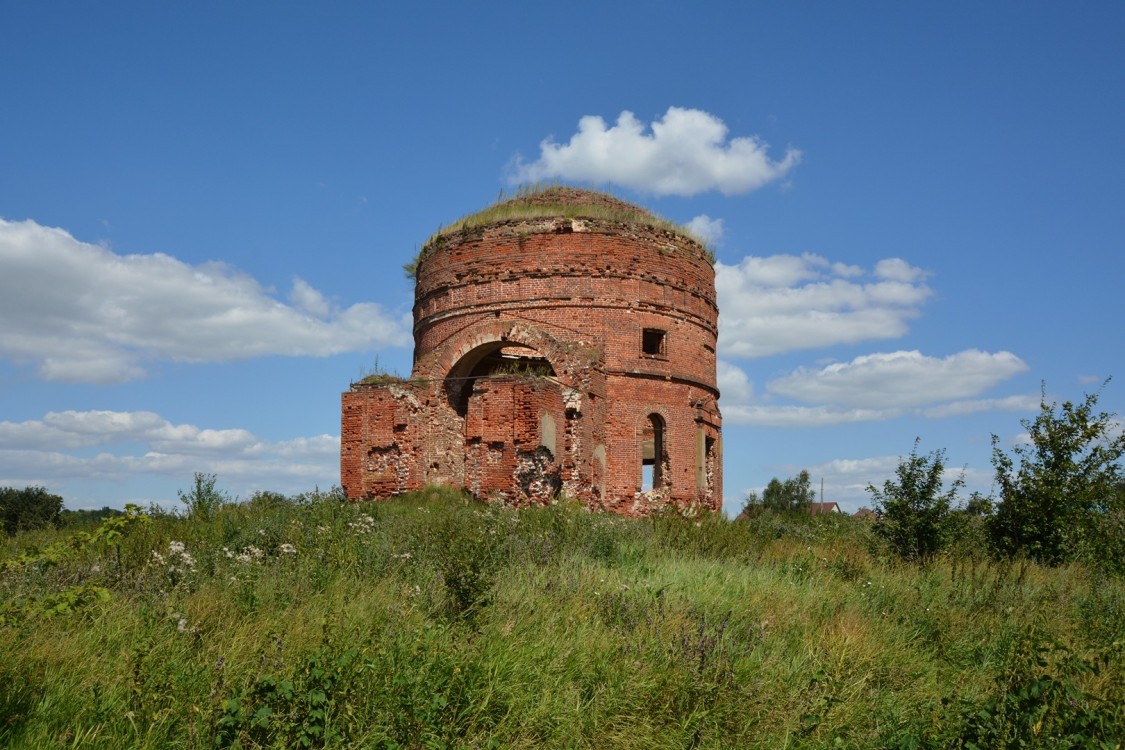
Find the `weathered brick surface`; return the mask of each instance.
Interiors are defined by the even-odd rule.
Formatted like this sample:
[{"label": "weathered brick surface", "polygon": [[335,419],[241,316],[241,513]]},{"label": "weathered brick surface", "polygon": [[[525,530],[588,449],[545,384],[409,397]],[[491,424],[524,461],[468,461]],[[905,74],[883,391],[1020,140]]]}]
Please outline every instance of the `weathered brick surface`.
[{"label": "weathered brick surface", "polygon": [[[663,504],[718,509],[721,504],[721,427],[715,371],[717,324],[713,268],[699,244],[678,233],[640,223],[561,217],[501,221],[447,234],[431,244],[418,267],[414,317],[415,357],[409,383],[356,384],[343,395],[341,482],[350,498],[385,497],[433,482],[466,487],[475,494],[517,504],[546,502],[561,490],[594,507],[636,516]],[[653,419],[661,424],[660,487],[641,493],[646,427],[651,441]],[[567,190],[567,197],[583,205],[618,200],[594,192]],[[641,339],[646,328],[664,332],[657,352],[645,354]]]}]

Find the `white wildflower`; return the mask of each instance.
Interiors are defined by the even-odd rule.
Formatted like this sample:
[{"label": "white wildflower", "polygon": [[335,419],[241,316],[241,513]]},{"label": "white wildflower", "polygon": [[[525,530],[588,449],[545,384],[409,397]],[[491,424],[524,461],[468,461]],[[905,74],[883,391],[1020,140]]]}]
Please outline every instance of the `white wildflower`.
[{"label": "white wildflower", "polygon": [[235,558],[239,563],[250,563],[260,561],[264,556],[263,551],[254,545],[249,545],[242,550]]},{"label": "white wildflower", "polygon": [[353,522],[349,523],[349,527],[359,533],[368,533],[374,530],[375,526],[375,521],[370,515],[362,514]]},{"label": "white wildflower", "polygon": [[279,547],[279,551],[284,554],[291,555],[295,555],[297,551],[294,545],[287,543],[282,543]]}]

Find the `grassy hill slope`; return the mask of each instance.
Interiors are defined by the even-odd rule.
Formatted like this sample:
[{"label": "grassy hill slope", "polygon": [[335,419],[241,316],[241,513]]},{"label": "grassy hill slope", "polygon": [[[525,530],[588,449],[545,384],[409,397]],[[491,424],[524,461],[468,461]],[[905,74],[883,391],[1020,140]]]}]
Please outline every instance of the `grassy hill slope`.
[{"label": "grassy hill slope", "polygon": [[764,515],[748,523],[714,517],[626,520],[563,506],[519,512],[470,502],[453,493],[431,490],[384,503],[347,504],[333,492],[289,499],[266,495],[195,518],[161,514],[109,519],[99,532],[43,531],[9,538],[0,551],[0,746],[117,748],[290,747],[452,748],[923,747],[1119,747],[1125,732],[1125,584],[1085,568],[994,562],[967,552],[923,568],[892,563],[864,523],[848,517]]}]

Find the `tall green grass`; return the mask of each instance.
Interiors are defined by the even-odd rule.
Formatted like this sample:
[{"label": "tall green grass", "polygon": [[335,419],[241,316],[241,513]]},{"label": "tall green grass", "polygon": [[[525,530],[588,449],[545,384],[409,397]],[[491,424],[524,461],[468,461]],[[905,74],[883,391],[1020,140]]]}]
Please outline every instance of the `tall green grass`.
[{"label": "tall green grass", "polygon": [[868,526],[849,518],[764,515],[749,523],[667,516],[632,521],[566,506],[516,511],[432,489],[385,503],[348,504],[336,492],[286,499],[268,495],[219,508],[206,519],[159,514],[131,523],[119,536],[80,538],[65,530],[12,537],[0,551],[0,747],[682,748],[687,747],[1120,747],[1125,699],[1125,584],[1079,566],[1051,569],[966,555],[945,558],[925,568],[897,564],[882,553]]}]

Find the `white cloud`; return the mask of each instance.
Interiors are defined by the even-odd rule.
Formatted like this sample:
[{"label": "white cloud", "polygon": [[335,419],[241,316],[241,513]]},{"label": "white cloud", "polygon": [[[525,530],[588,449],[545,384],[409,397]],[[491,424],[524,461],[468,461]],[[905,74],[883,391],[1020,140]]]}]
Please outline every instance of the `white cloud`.
[{"label": "white cloud", "polygon": [[[908,415],[930,418],[945,418],[989,411],[1036,411],[1040,396],[1027,394],[988,399],[969,398],[1027,368],[1025,364],[1009,352],[990,354],[972,349],[944,358],[927,357],[915,351],[865,355],[843,364],[831,364],[819,369],[801,368],[767,383],[764,395],[756,398],[748,374],[735,364],[719,359],[717,370],[723,416],[728,423],[772,427],[813,427],[886,420]],[[781,399],[799,402],[782,404]]]},{"label": "white cloud", "polygon": [[296,308],[274,299],[253,279],[217,262],[193,267],[165,254],[118,255],[103,247],[77,240],[64,230],[44,227],[32,221],[0,222],[0,320],[0,357],[35,365],[44,379],[75,382],[118,382],[144,376],[146,362],[160,359],[187,362],[230,361],[268,355],[323,356],[409,342],[404,324],[371,302],[340,309],[329,304],[322,295],[301,279],[295,279],[290,297]]},{"label": "white cloud", "polygon": [[729,423],[770,427],[819,427],[859,422],[880,421],[900,416],[903,412],[898,409],[852,409],[824,406],[773,405],[769,404],[751,405],[728,405],[720,403],[724,420]]},{"label": "white cloud", "polygon": [[1040,396],[1033,394],[1019,394],[1002,398],[992,399],[979,399],[956,401],[923,410],[922,414],[927,417],[934,418],[941,418],[967,415],[987,411],[1010,411],[1031,412],[1038,409],[1040,401]]},{"label": "white cloud", "polygon": [[872,275],[854,266],[829,262],[820,256],[807,253],[800,256],[778,255],[763,257],[748,256],[735,266],[716,263],[716,285],[720,315],[720,346],[724,356],[742,358],[760,357],[789,351],[903,336],[908,329],[907,322],[919,315],[919,308],[933,293],[923,281],[926,273],[897,258],[880,261]]},{"label": "white cloud", "polygon": [[722,218],[714,219],[705,214],[694,217],[685,226],[692,234],[701,239],[706,243],[710,245],[717,245],[721,242],[725,229],[724,222]]},{"label": "white cloud", "polygon": [[187,482],[195,471],[214,473],[247,494],[257,488],[293,493],[310,489],[315,485],[326,487],[338,482],[340,441],[338,435],[321,435],[271,443],[260,439],[247,430],[239,428],[203,428],[189,424],[173,424],[153,412],[69,411],[48,413],[41,419],[16,423],[0,421],[0,486],[44,485],[53,489],[66,482],[133,481],[142,476],[171,477]]},{"label": "white cloud", "polygon": [[874,271],[878,278],[909,284],[925,278],[925,272],[920,269],[911,266],[904,260],[899,258],[881,259],[876,265]]},{"label": "white cloud", "polygon": [[1027,364],[1010,352],[989,353],[971,349],[942,358],[928,357],[917,351],[901,351],[860,356],[847,363],[835,363],[819,369],[800,368],[786,376],[772,381],[767,386],[768,391],[808,403],[837,405],[845,408],[878,409],[911,407],[973,397],[1004,380],[1027,369]]},{"label": "white cloud", "polygon": [[600,116],[590,115],[579,119],[578,130],[566,144],[557,143],[550,137],[540,142],[540,158],[529,164],[517,161],[512,181],[532,181],[553,178],[600,183],[609,182],[658,195],[692,195],[709,190],[717,190],[728,195],[749,192],[785,175],[798,163],[801,153],[789,148],[781,161],[771,161],[767,154],[768,147],[755,137],[737,137],[727,140],[728,129],[721,119],[701,110],[670,107],[664,116],[653,121],[650,128],[628,111],[623,111],[611,127]]},{"label": "white cloud", "polygon": [[302,279],[295,277],[290,295],[290,301],[299,308],[322,320],[330,315],[331,308],[321,293],[312,287]]},{"label": "white cloud", "polygon": [[753,387],[746,373],[739,367],[719,358],[717,362],[717,383],[721,394],[721,398],[728,402],[738,404],[749,402],[753,396]]}]

